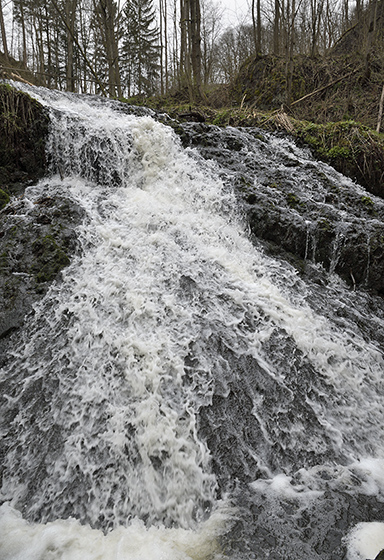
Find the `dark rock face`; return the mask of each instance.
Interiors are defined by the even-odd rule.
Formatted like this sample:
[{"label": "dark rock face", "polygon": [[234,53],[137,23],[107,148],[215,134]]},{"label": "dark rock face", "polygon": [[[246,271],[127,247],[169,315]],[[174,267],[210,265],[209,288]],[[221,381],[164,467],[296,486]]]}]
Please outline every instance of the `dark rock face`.
[{"label": "dark rock face", "polygon": [[[0,369],[12,360],[12,352],[19,347],[22,327],[34,313],[34,306],[45,294],[54,280],[60,282],[60,271],[70,263],[70,258],[78,249],[76,228],[83,218],[83,210],[67,198],[60,195],[60,189],[53,194],[45,189],[43,180],[35,187],[31,187],[46,171],[45,145],[49,121],[42,107],[27,96],[0,85]],[[45,396],[39,404],[48,403],[49,393],[38,388]],[[0,452],[2,467],[4,447]],[[33,445],[39,449],[39,442],[34,441]],[[52,436],[47,437],[50,446]],[[33,197],[29,194],[34,190]]]},{"label": "dark rock face", "polygon": [[60,196],[42,196],[33,203],[23,197],[26,187],[34,183],[47,172],[45,146],[48,132],[49,120],[47,112],[41,105],[26,94],[16,90],[5,84],[0,84],[0,350],[4,349],[9,335],[21,326],[26,315],[31,312],[34,303],[44,295],[50,284],[70,261],[70,256],[77,248],[75,229],[82,219],[82,211],[67,199]]},{"label": "dark rock face", "polygon": [[69,264],[71,255],[76,251],[77,247],[75,228],[82,220],[82,211],[66,198],[57,196],[50,197],[42,196],[33,205],[25,198],[15,199],[0,212],[0,349],[2,339],[22,325],[25,315],[31,311],[34,302],[44,295],[50,284],[62,269]]},{"label": "dark rock face", "polygon": [[[44,108],[36,101],[26,94],[16,90],[5,84],[0,84],[0,188],[9,195],[14,194],[21,195],[26,184],[30,184],[43,176],[46,167],[45,144],[48,131],[49,118]],[[0,208],[2,198],[0,196]]]}]

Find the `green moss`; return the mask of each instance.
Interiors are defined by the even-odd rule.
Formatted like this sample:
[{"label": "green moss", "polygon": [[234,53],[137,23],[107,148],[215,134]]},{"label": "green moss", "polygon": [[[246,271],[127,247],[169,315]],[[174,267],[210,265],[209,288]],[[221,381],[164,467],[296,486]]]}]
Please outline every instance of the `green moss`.
[{"label": "green moss", "polygon": [[35,257],[33,268],[32,266],[36,282],[39,283],[52,281],[61,269],[62,269],[70,263],[70,259],[51,235],[45,235],[47,236],[37,239],[32,245],[32,250]]},{"label": "green moss", "polygon": [[8,203],[10,199],[9,195],[7,193],[0,189],[0,210],[2,210]]},{"label": "green moss", "polygon": [[213,120],[213,124],[219,126],[223,126],[227,125],[231,117],[232,112],[230,109],[226,109],[226,110],[218,112]]},{"label": "green moss", "polygon": [[319,146],[319,139],[314,136],[309,134],[305,134],[303,138],[304,142],[308,144],[312,147],[314,148],[318,148]]},{"label": "green moss", "polygon": [[325,232],[331,232],[333,229],[332,225],[328,220],[324,218],[319,221],[319,227],[320,231]]},{"label": "green moss", "polygon": [[341,158],[344,159],[348,159],[350,158],[352,154],[350,149],[342,146],[336,145],[331,148],[326,154],[330,159],[337,159]]},{"label": "green moss", "polygon": [[374,211],[374,203],[372,199],[368,196],[362,196],[360,200],[365,208],[369,213],[373,213]]},{"label": "green moss", "polygon": [[288,204],[291,208],[295,208],[299,206],[301,207],[305,205],[304,204],[294,193],[287,193],[286,198]]}]

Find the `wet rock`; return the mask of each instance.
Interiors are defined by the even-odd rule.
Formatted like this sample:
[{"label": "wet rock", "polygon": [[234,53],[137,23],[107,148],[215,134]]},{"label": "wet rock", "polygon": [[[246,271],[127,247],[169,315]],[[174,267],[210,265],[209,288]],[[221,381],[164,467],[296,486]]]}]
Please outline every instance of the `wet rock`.
[{"label": "wet rock", "polygon": [[45,144],[48,131],[49,118],[45,109],[35,100],[25,93],[17,90],[6,84],[0,84],[0,188],[9,195],[15,194],[20,195],[26,185],[31,184],[44,175],[46,168]]},{"label": "wet rock", "polygon": [[51,282],[57,278],[61,270],[69,264],[71,255],[77,250],[77,243],[75,229],[82,219],[82,210],[63,196],[42,196],[33,202],[24,197],[25,188],[33,184],[47,172],[47,160],[45,150],[49,121],[47,112],[39,103],[28,95],[5,84],[0,84],[0,298],[0,350],[4,349],[7,343],[8,336],[22,325],[26,316],[32,312],[33,304],[45,294]]},{"label": "wet rock", "polygon": [[51,282],[57,278],[61,270],[70,263],[70,258],[78,249],[75,227],[82,221],[83,211],[63,196],[40,197],[34,204],[25,198],[13,199],[0,213],[0,350],[5,347],[6,338],[23,324],[25,318],[32,310],[33,304],[45,294]]},{"label": "wet rock", "polygon": [[0,210],[4,208],[8,203],[10,199],[9,195],[7,193],[0,189]]},{"label": "wet rock", "polygon": [[294,560],[307,557],[319,559],[338,560],[347,556],[345,536],[350,528],[359,522],[370,522],[382,517],[384,513],[384,505],[371,496],[361,495],[357,497],[342,491],[324,492],[316,497],[293,496],[289,498],[266,491],[260,491],[257,486],[253,488],[239,484],[234,493],[237,503],[241,504],[236,524],[225,538],[224,546],[229,557],[239,558],[239,551],[244,558],[256,558],[260,560],[271,558],[285,560]]},{"label": "wet rock", "polygon": [[274,255],[282,250],[293,255],[298,270],[303,273],[308,262],[320,263],[327,272],[339,274],[352,288],[361,287],[384,296],[384,200],[368,193],[361,187],[336,172],[332,167],[314,160],[308,151],[302,150],[285,139],[248,129],[220,129],[215,126],[189,123],[183,126],[182,140],[184,145],[196,147],[202,156],[217,162],[224,182],[234,188],[253,236],[267,243],[266,249]]}]

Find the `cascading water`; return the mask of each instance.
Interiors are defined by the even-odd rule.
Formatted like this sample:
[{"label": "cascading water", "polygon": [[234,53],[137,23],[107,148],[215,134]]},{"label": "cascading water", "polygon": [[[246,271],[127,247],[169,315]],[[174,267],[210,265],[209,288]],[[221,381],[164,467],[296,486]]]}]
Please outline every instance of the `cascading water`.
[{"label": "cascading water", "polygon": [[218,164],[204,160],[193,150],[184,150],[170,128],[155,121],[150,115],[134,116],[118,103],[35,90],[31,93],[50,108],[51,130],[48,146],[53,176],[26,190],[24,205],[32,204],[43,195],[63,194],[84,209],[86,218],[77,231],[81,249],[29,318],[1,373],[3,460],[0,518],[0,559],[72,559],[173,559],[202,558],[263,559],[342,558],[350,535],[350,559],[362,559],[365,522],[380,547],[384,524],[383,353],[379,342],[370,342],[355,321],[356,315],[338,313],[341,307],[358,306],[364,322],[384,328],[383,312],[370,316],[363,295],[349,291],[335,277],[322,287],[305,284],[290,266],[269,257],[250,241],[232,193]]}]

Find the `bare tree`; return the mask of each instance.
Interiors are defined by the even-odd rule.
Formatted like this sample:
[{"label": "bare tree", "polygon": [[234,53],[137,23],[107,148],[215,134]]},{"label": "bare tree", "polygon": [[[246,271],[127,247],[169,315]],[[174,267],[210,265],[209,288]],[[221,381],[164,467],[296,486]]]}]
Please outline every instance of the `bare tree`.
[{"label": "bare tree", "polygon": [[75,91],[74,64],[74,46],[75,26],[76,18],[77,0],[66,0],[65,5],[66,31],[67,62],[66,63],[66,85],[68,91]]},{"label": "bare tree", "polygon": [[2,0],[0,0],[0,26],[3,49],[5,60],[8,64],[9,58],[9,53],[8,49],[6,32],[5,27],[3,8]]},{"label": "bare tree", "polygon": [[118,23],[119,15],[116,3],[112,0],[94,0],[94,4],[95,12],[105,51],[107,64],[109,96],[114,97],[122,97],[119,64],[118,39]]},{"label": "bare tree", "polygon": [[193,75],[193,96],[198,99],[202,98],[201,79],[201,21],[200,0],[189,0],[190,10],[189,28],[190,46],[190,52]]},{"label": "bare tree", "polygon": [[201,22],[202,57],[202,78],[204,86],[217,81],[219,74],[217,71],[217,67],[215,64],[215,46],[217,43],[222,32],[222,24],[223,10],[220,5],[215,3],[210,0],[205,0],[201,6],[202,13]]},{"label": "bare tree", "polygon": [[[253,33],[254,35],[255,53],[256,56],[260,54],[262,45],[261,46],[262,41],[261,32],[262,28],[261,19],[261,0],[252,0],[252,7],[251,9],[252,13]],[[255,11],[255,3],[256,5],[256,14]]]},{"label": "bare tree", "polygon": [[280,25],[282,11],[281,7],[280,0],[274,0],[274,8],[273,31],[273,54],[277,56],[280,54],[281,36],[280,37],[281,23]]},{"label": "bare tree", "polygon": [[202,97],[201,62],[201,21],[200,0],[180,0],[180,83],[181,87],[187,86],[189,93],[190,100],[194,101]]}]

